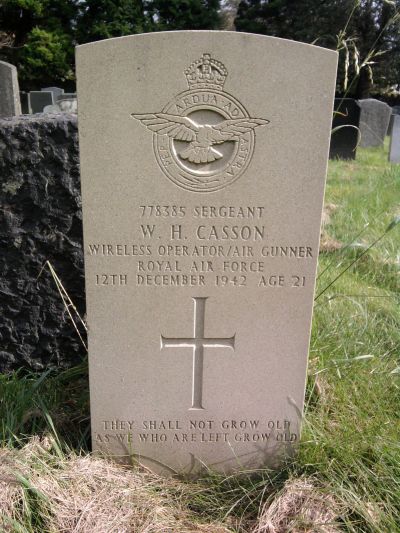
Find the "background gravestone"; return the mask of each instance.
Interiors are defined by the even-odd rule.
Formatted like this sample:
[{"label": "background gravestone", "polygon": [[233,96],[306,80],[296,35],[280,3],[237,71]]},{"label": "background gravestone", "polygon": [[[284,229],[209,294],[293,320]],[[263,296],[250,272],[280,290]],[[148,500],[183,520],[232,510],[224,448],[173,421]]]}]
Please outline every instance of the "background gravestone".
[{"label": "background gravestone", "polygon": [[69,99],[73,98],[76,99],[77,97],[77,96],[76,92],[72,93],[65,93],[61,94],[57,97],[57,101],[59,101],[65,99]]},{"label": "background gravestone", "polygon": [[1,304],[0,339],[0,372],[24,367],[33,370],[43,370],[50,367],[65,368],[82,361],[85,352],[71,324],[53,280],[47,268],[39,275],[46,261],[51,262],[79,311],[85,313],[82,241],[81,208],[76,115],[23,115],[17,118],[0,120],[0,248],[2,252],[0,256],[0,300]]},{"label": "background gravestone", "polygon": [[54,100],[56,101],[64,92],[64,89],[57,87],[47,87],[40,90],[43,92],[52,92],[54,96]]},{"label": "background gravestone", "polygon": [[345,98],[346,99],[337,98],[335,101],[335,110],[332,123],[332,130],[339,129],[332,131],[329,158],[332,159],[355,159],[356,155],[356,151],[359,135],[360,108],[356,100]]},{"label": "background gravestone", "polygon": [[9,117],[21,115],[21,108],[19,92],[18,77],[17,70],[15,66],[0,60],[0,117]]},{"label": "background gravestone", "polygon": [[358,103],[361,109],[360,116],[360,132],[361,136],[360,143],[360,147],[375,147],[382,146],[388,129],[391,113],[391,108],[385,103],[375,99],[369,98],[371,99],[358,100]]},{"label": "background gravestone", "polygon": [[393,124],[392,128],[390,144],[389,153],[389,161],[392,163],[400,163],[400,115],[393,115]]},{"label": "background gravestone", "polygon": [[392,132],[392,128],[395,114],[396,115],[400,115],[400,106],[394,106],[392,107],[391,108],[391,114],[388,128],[387,133],[387,135],[391,136]]},{"label": "background gravestone", "polygon": [[55,105],[54,93],[50,91],[44,92],[46,91],[32,91],[28,93],[28,98],[30,113],[34,114],[38,113],[42,113],[45,107],[49,105]]},{"label": "background gravestone", "polygon": [[[281,39],[243,33],[202,31],[143,34],[87,44],[77,48],[80,150],[85,240],[86,291],[88,311],[92,430],[94,447],[128,462],[131,454],[156,470],[193,472],[207,465],[226,472],[279,463],[299,439],[303,402],[324,187],[332,113],[337,54],[329,50]],[[293,79],[297,80],[297,90],[293,93]]]},{"label": "background gravestone", "polygon": [[21,109],[22,114],[29,114],[30,112],[29,108],[28,93],[24,91],[20,91],[20,95]]}]

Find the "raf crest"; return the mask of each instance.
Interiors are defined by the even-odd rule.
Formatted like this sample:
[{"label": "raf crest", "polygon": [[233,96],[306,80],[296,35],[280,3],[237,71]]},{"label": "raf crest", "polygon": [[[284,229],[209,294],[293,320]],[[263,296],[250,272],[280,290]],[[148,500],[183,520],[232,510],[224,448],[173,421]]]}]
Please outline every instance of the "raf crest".
[{"label": "raf crest", "polygon": [[193,62],[185,71],[186,78],[190,89],[211,89],[222,90],[224,84],[228,74],[225,67],[222,63],[211,58],[210,54],[203,54],[203,57]]},{"label": "raf crest", "polygon": [[255,128],[269,123],[267,119],[251,118],[243,106],[231,95],[222,90],[228,74],[227,70],[221,62],[212,58],[210,54],[203,54],[202,58],[195,61],[185,70],[189,90],[176,96],[161,112],[140,114],[132,113],[132,117],[138,120],[153,133],[153,144],[156,157],[162,171],[177,185],[188,190],[198,192],[214,192],[236,181],[249,164],[253,153],[255,141]]}]

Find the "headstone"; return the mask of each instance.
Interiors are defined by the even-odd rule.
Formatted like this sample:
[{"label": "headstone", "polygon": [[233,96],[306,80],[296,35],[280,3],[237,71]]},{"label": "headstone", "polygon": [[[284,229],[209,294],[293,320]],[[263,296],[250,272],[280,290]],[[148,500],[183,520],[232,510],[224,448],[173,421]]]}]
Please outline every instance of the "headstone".
[{"label": "headstone", "polygon": [[57,87],[45,87],[47,88],[42,88],[41,91],[46,92],[52,92],[54,96],[54,100],[56,100],[64,93],[64,89]]},{"label": "headstone", "polygon": [[19,95],[18,74],[15,66],[6,62],[0,61],[0,117],[9,117],[16,116],[21,114],[21,107]]},{"label": "headstone", "polygon": [[335,101],[335,110],[333,116],[329,159],[355,159],[356,155],[356,150],[359,138],[359,130],[360,108],[356,100],[352,99],[347,99],[337,98]]},{"label": "headstone", "polygon": [[[208,31],[157,33],[125,37],[78,46],[77,51],[80,151],[83,201],[93,447],[127,462],[135,457],[159,472],[195,472],[205,465],[224,472],[278,464],[286,453],[291,453],[299,439],[302,413],[325,176],[330,135],[337,54],[326,49],[275,38],[238,33]],[[293,92],[293,78],[298,88]]]},{"label": "headstone", "polygon": [[24,91],[20,91],[20,95],[21,109],[22,114],[28,114],[30,113],[29,106],[28,97],[28,93]]},{"label": "headstone", "polygon": [[393,124],[390,143],[389,154],[389,161],[392,163],[400,163],[400,115],[396,114],[393,117]]},{"label": "headstone", "polygon": [[359,100],[358,103],[361,109],[360,114],[360,132],[361,136],[360,143],[360,147],[377,147],[382,146],[388,129],[391,113],[391,108],[385,103],[370,97],[369,99]]},{"label": "headstone", "polygon": [[76,92],[74,93],[64,93],[58,96],[57,101],[59,101],[65,99],[77,98],[77,96]]},{"label": "headstone", "polygon": [[30,111],[33,114],[38,113],[42,113],[45,107],[49,105],[54,105],[55,101],[53,92],[49,91],[48,92],[42,91],[31,91],[28,95],[28,99]]},{"label": "headstone", "polygon": [[392,132],[393,124],[395,115],[400,115],[400,106],[395,106],[391,107],[391,114],[387,132],[388,137],[389,136],[391,136]]}]

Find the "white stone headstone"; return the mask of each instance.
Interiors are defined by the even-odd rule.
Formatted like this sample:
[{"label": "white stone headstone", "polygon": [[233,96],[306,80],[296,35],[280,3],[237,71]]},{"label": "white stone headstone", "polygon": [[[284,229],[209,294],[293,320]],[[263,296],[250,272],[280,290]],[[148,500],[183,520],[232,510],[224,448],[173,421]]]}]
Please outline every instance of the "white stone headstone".
[{"label": "white stone headstone", "polygon": [[359,126],[360,130],[360,147],[375,147],[382,146],[388,129],[391,113],[391,108],[385,103],[375,99],[371,98],[369,99],[359,100],[358,103],[361,109]]},{"label": "white stone headstone", "polygon": [[299,442],[303,406],[322,207],[332,115],[337,59],[336,52],[287,40],[241,33],[200,31],[144,34],[87,44],[77,47],[77,67],[90,369],[91,417],[94,447],[129,463],[130,455],[160,472],[193,472],[207,466],[224,472],[275,464]]}]

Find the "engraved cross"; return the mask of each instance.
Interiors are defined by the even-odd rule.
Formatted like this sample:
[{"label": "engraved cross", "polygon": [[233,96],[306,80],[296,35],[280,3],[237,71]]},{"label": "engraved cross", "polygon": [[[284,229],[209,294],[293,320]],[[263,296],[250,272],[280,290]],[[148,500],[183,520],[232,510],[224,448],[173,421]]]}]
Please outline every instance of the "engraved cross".
[{"label": "engraved cross", "polygon": [[176,348],[189,347],[193,348],[192,400],[192,405],[190,409],[195,410],[200,410],[204,409],[202,405],[203,381],[203,370],[204,348],[219,348],[228,347],[235,350],[235,335],[228,338],[206,338],[204,334],[205,324],[205,306],[207,297],[193,297],[194,305],[194,334],[193,338],[168,338],[161,335],[161,349],[166,348]]}]

